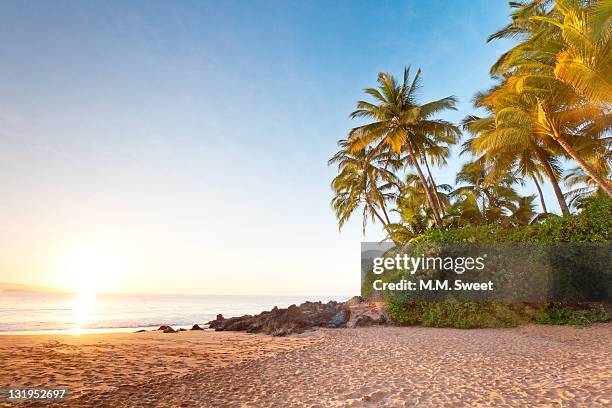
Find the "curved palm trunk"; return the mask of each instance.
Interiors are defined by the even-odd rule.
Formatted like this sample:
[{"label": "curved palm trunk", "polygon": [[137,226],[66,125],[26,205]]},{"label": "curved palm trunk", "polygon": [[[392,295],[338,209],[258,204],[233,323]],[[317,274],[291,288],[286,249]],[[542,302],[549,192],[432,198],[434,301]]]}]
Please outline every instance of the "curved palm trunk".
[{"label": "curved palm trunk", "polygon": [[534,146],[534,151],[538,159],[544,168],[546,174],[553,188],[556,197],[563,215],[569,215],[570,212],[562,192],[560,188],[557,180],[550,164],[544,156],[541,151],[539,147]]},{"label": "curved palm trunk", "polygon": [[580,157],[578,153],[565,138],[564,136],[560,134],[555,130],[553,130],[555,134],[555,139],[563,148],[590,177],[606,192],[609,197],[612,197],[612,187],[611,183],[607,180],[603,179],[592,167]]},{"label": "curved palm trunk", "polygon": [[385,217],[387,224],[391,224],[390,220],[383,201],[382,203],[381,201],[381,208]]},{"label": "curved palm trunk", "polygon": [[406,142],[407,149],[413,164],[414,165],[423,188],[426,195],[427,200],[432,210],[437,227],[442,227],[442,221],[435,205],[433,199],[430,189],[429,189],[425,178],[418,163],[416,156],[409,141],[407,144]]},{"label": "curved palm trunk", "polygon": [[376,210],[374,206],[371,201],[370,195],[367,191],[365,194],[365,202],[366,204],[370,209],[372,213],[381,223],[385,229],[386,231],[387,225],[388,225]]},{"label": "curved palm trunk", "polygon": [[[483,217],[486,223],[491,222],[490,217],[491,211],[487,211],[493,208],[498,208],[499,206],[496,200],[490,192],[488,186],[482,189],[484,193],[483,202]],[[486,205],[485,202],[485,197],[486,199]]]},{"label": "curved palm trunk", "polygon": [[541,204],[542,209],[544,213],[548,213],[545,202],[544,198],[539,182],[538,182],[536,177],[532,174],[531,176],[534,183],[538,192],[539,197]]},{"label": "curved palm trunk", "polygon": [[[481,222],[486,222],[486,202],[487,200],[485,194],[481,195],[482,201],[481,199],[482,205],[482,209],[480,209],[481,213]],[[479,205],[478,199],[477,197],[476,200],[476,206],[478,209],[478,203]]]},{"label": "curved palm trunk", "polygon": [[381,223],[386,230],[387,226],[388,225],[376,210],[374,206],[368,202],[368,207],[369,205],[370,209],[372,212]]},{"label": "curved palm trunk", "polygon": [[435,201],[439,212],[440,213],[444,216],[446,215],[445,212],[444,208],[441,203],[437,190],[437,186],[434,179],[433,178],[427,159],[425,155],[423,155],[423,159],[428,173],[429,179],[431,183],[434,197],[435,197]]}]

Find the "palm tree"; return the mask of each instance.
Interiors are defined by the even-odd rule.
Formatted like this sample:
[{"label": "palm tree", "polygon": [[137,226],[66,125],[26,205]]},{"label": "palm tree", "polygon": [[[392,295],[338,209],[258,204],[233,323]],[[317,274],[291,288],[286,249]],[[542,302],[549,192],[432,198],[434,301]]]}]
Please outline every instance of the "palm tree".
[{"label": "palm tree", "polygon": [[329,165],[337,164],[339,173],[333,180],[331,185],[334,192],[334,196],[331,203],[337,218],[340,230],[354,212],[362,206],[363,212],[362,228],[364,233],[368,219],[377,219],[385,228],[391,223],[386,208],[386,202],[396,197],[392,190],[400,183],[393,171],[399,168],[401,164],[395,155],[378,149],[368,148],[351,153],[348,140],[341,140],[337,143],[341,148],[329,161]]},{"label": "palm tree", "polygon": [[482,158],[464,164],[456,177],[456,184],[463,184],[452,191],[451,195],[457,199],[451,216],[464,224],[488,224],[501,221],[505,214],[516,210],[515,203],[521,198],[512,186],[521,181],[512,173],[508,172],[501,174],[491,172],[491,164]]},{"label": "palm tree", "polygon": [[485,159],[493,163],[492,171],[507,171],[507,168],[515,167],[523,177],[528,177],[533,180],[539,193],[544,211],[546,211],[538,179],[541,180],[541,174],[545,174],[550,182],[563,214],[567,216],[570,212],[559,185],[560,167],[555,156],[560,149],[555,141],[544,136],[537,126],[534,117],[537,107],[533,105],[534,100],[526,95],[518,93],[504,81],[486,92],[477,94],[474,103],[475,107],[487,110],[490,114],[483,118],[469,115],[463,122],[463,127],[475,136],[464,145],[475,155],[484,155]]},{"label": "palm tree", "polygon": [[512,70],[520,76],[545,76],[559,80],[572,87],[582,96],[592,103],[612,103],[612,50],[610,21],[612,17],[612,8],[608,0],[537,0],[529,2],[511,2],[510,6],[515,10],[511,13],[511,23],[488,38],[488,41],[504,38],[520,39],[520,43],[502,55],[492,69],[493,75]]},{"label": "palm tree", "polygon": [[570,205],[574,207],[584,199],[595,194],[598,190],[597,186],[593,186],[592,180],[584,172],[580,167],[574,167],[568,171],[564,178],[565,183],[570,189],[565,195]]},{"label": "palm tree", "polygon": [[[609,121],[609,115],[603,112],[603,108],[599,109],[593,116],[589,115],[584,116],[583,107],[579,106],[559,111],[558,102],[564,98],[557,99],[554,95],[549,98],[538,101],[537,110],[537,124],[541,132],[554,140],[561,146],[568,156],[576,162],[589,177],[605,191],[612,198],[612,183],[599,173],[580,152],[576,147],[585,142],[600,142],[604,134],[609,131],[609,126],[603,127],[598,121]],[[590,133],[589,129],[598,129],[597,133]],[[585,137],[591,139],[585,141]]]},{"label": "palm tree", "polygon": [[378,77],[378,88],[367,88],[364,92],[376,99],[375,103],[364,101],[357,102],[357,109],[351,114],[351,118],[363,118],[373,120],[373,122],[353,128],[348,135],[351,143],[351,151],[355,152],[364,149],[372,144],[378,147],[384,145],[388,146],[397,154],[406,151],[410,160],[409,164],[414,167],[434,216],[435,222],[438,227],[442,227],[442,220],[432,193],[419,164],[425,145],[431,142],[430,135],[446,133],[459,138],[460,132],[458,127],[446,121],[432,118],[438,113],[448,109],[455,110],[456,98],[452,96],[424,104],[418,104],[416,98],[416,92],[419,87],[421,70],[417,71],[413,79],[409,83],[409,68],[404,68],[403,82],[399,83],[390,73],[380,73]]},{"label": "palm tree", "polygon": [[533,173],[529,174],[533,181],[537,191],[541,206],[543,214],[547,214],[548,212],[543,193],[540,185],[543,181],[541,177],[538,173],[533,172]]},{"label": "palm tree", "polygon": [[[578,208],[579,203],[588,197],[597,194],[605,194],[601,188],[580,167],[574,167],[568,171],[564,179],[566,186],[571,189],[565,195],[571,205]],[[585,156],[592,168],[599,174],[605,174],[609,180],[612,176],[612,149],[610,148],[612,143],[612,136],[599,140],[597,144],[587,140],[585,143],[578,147],[581,154]]]},{"label": "palm tree", "polygon": [[609,1],[597,1],[557,0],[554,9],[547,15],[534,15],[530,19],[540,21],[551,28],[560,31],[563,42],[563,46],[556,56],[556,61],[553,72],[556,78],[572,87],[582,96],[593,103],[612,103],[612,35],[610,23],[612,16],[612,8]]},{"label": "palm tree", "polygon": [[582,0],[568,0],[546,1],[539,0],[528,3],[511,3],[516,10],[512,15],[512,23],[491,36],[489,40],[500,38],[519,38],[521,42],[500,57],[491,70],[492,74],[505,76],[508,83],[515,87],[517,92],[527,94],[534,99],[534,122],[543,134],[555,140],[563,149],[608,195],[612,197],[612,184],[593,168],[575,147],[575,137],[589,137],[595,140],[603,137],[610,128],[609,104],[612,99],[612,31],[609,23],[612,10],[608,1]]},{"label": "palm tree", "polygon": [[517,201],[515,207],[508,216],[508,220],[511,225],[518,226],[522,226],[530,224],[536,214],[533,203],[535,196],[531,195],[527,196],[519,197]]},{"label": "palm tree", "polygon": [[[390,224],[387,229],[388,233],[387,238],[397,242],[407,242],[416,237],[435,225],[435,221],[432,208],[428,205],[423,188],[417,175],[413,173],[408,173],[405,177],[405,182],[401,187],[396,199],[396,209],[392,210],[399,214],[400,218],[399,222]],[[449,206],[449,197],[447,193],[453,188],[446,184],[441,184],[434,191],[433,186],[429,186],[430,190],[435,192],[441,204],[445,207]]]},{"label": "palm tree", "polygon": [[[564,179],[565,183],[570,189],[565,195],[568,200],[569,204],[578,209],[582,201],[597,194],[603,194],[603,192],[580,167],[574,167],[568,171]],[[608,173],[610,178],[612,174]]]},{"label": "palm tree", "polygon": [[441,134],[433,134],[426,143],[422,146],[423,150],[421,157],[421,161],[425,166],[428,176],[428,181],[431,186],[431,190],[434,196],[435,202],[439,211],[443,218],[446,214],[445,206],[441,198],[437,184],[434,179],[428,162],[429,160],[434,165],[440,167],[445,166],[450,153],[450,146],[457,143],[459,140],[456,134],[444,132]]}]

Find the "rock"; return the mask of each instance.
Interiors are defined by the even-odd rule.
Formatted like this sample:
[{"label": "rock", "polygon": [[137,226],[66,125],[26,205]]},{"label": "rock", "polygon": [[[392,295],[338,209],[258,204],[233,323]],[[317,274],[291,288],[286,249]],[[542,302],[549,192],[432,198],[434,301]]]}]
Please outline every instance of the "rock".
[{"label": "rock", "polygon": [[191,329],[192,330],[205,330],[197,324],[194,324]]},{"label": "rock", "polygon": [[248,315],[226,319],[216,319],[208,323],[210,328],[221,331],[245,331],[249,333],[263,333],[278,336],[284,336],[295,333],[301,333],[316,327],[343,327],[348,320],[349,313],[343,303],[331,301],[325,304],[321,302],[306,302],[299,305],[292,305],[285,309],[274,307],[271,311],[266,311],[254,316]]},{"label": "rock", "polygon": [[134,332],[137,333],[146,332],[146,330],[145,329],[141,329]]},{"label": "rock", "polygon": [[383,302],[374,302],[370,301],[368,302],[364,301],[359,303],[355,302],[349,307],[350,317],[345,326],[351,328],[356,327],[361,327],[385,324],[389,321]]},{"label": "rock", "polygon": [[345,303],[346,306],[350,308],[351,307],[353,307],[362,303],[365,301],[363,297],[359,296],[354,296],[346,302]]},{"label": "rock", "polygon": [[284,336],[299,333],[319,327],[335,328],[350,327],[359,327],[384,324],[390,321],[387,317],[383,302],[373,302],[356,295],[348,301],[343,303],[332,301],[327,303],[317,302],[305,302],[299,305],[292,305],[287,308],[281,308],[275,307],[269,311],[265,311],[257,315],[247,315],[225,319],[221,314],[214,320],[208,322],[209,328],[219,331],[245,331],[249,333],[262,333],[277,336]]},{"label": "rock", "polygon": [[289,328],[281,328],[276,330],[275,330],[271,333],[269,333],[273,336],[278,337],[282,337],[288,335],[292,333],[292,330]]},{"label": "rock", "polygon": [[346,324],[346,323],[349,319],[349,313],[345,310],[341,310],[334,316],[326,326],[327,327],[335,328],[340,327]]},{"label": "rock", "polygon": [[363,315],[355,318],[352,325],[354,327],[362,327],[371,326],[375,324],[375,320],[371,317],[367,315]]},{"label": "rock", "polygon": [[[216,319],[208,322],[209,328],[214,329],[216,330],[222,326],[226,326],[231,324],[237,318],[233,318],[227,319],[221,314],[216,315]],[[243,316],[243,318],[245,317],[247,316]]]},{"label": "rock", "polygon": [[159,327],[158,330],[163,331],[163,333],[174,333],[178,332],[171,327],[172,326],[165,325],[163,325]]},{"label": "rock", "polygon": [[184,328],[180,328],[175,331],[179,332],[186,331],[188,330]]}]

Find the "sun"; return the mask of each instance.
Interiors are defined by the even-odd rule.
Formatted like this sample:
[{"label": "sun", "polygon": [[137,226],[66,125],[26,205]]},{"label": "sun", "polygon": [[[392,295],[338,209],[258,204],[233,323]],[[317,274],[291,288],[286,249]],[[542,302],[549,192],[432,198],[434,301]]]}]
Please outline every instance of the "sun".
[{"label": "sun", "polygon": [[65,252],[60,258],[59,265],[60,273],[63,277],[64,284],[62,285],[69,290],[81,295],[83,300],[93,294],[103,292],[112,291],[117,279],[120,275],[122,270],[119,257],[102,244],[94,242],[88,242],[76,246]]},{"label": "sun", "polygon": [[116,252],[109,250],[110,246],[98,241],[84,241],[76,245],[72,245],[62,252],[58,260],[57,268],[63,282],[62,286],[74,293],[71,306],[74,322],[76,326],[74,333],[79,334],[81,330],[88,327],[95,322],[96,310],[96,293],[112,292],[118,278],[123,272],[121,259]]}]

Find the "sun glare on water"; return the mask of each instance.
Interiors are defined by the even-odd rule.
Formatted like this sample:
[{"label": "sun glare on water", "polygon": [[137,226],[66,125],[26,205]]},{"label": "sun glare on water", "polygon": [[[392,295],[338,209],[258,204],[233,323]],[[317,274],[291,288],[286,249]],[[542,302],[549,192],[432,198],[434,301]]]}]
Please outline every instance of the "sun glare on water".
[{"label": "sun glare on water", "polygon": [[75,321],[80,329],[94,322],[92,312],[95,306],[96,300],[96,296],[94,292],[88,291],[84,291],[82,292],[77,292],[73,298],[73,302],[72,309]]},{"label": "sun glare on water", "polygon": [[96,304],[96,293],[111,292],[116,279],[120,272],[118,258],[101,245],[89,244],[79,246],[69,251],[61,258],[59,267],[65,283],[64,287],[68,288],[75,293],[72,302],[72,319],[77,328],[69,331],[74,334],[80,334],[83,329],[91,326],[95,321],[94,311]]}]

